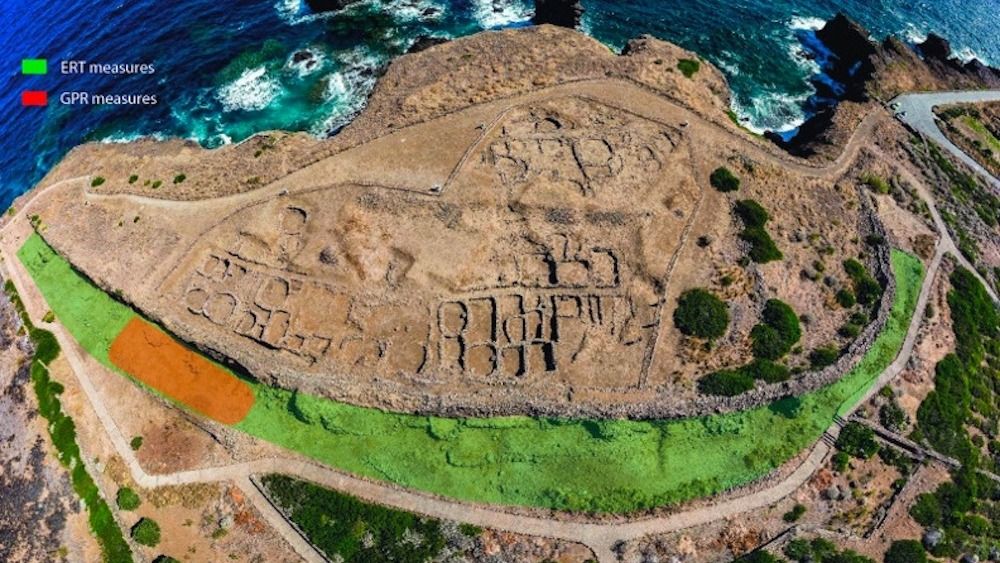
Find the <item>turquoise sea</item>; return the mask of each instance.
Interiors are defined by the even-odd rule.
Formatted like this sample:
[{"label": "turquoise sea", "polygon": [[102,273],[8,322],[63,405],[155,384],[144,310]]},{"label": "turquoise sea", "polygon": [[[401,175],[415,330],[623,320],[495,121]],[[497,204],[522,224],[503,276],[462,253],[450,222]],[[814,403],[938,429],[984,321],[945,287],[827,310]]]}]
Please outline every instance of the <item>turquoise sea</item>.
[{"label": "turquoise sea", "polygon": [[[319,136],[334,134],[360,111],[382,68],[421,36],[453,38],[488,29],[529,25],[533,4],[519,0],[363,0],[342,11],[320,15],[311,13],[302,0],[236,0],[229,2],[198,0],[80,0],[72,2],[5,0],[0,5],[0,82],[0,209],[29,188],[69,149],[86,140],[118,142],[146,136],[191,138],[209,147],[238,141],[265,129],[303,130]],[[633,36],[649,34],[678,43],[720,66],[734,89],[733,108],[753,130],[792,130],[809,114],[810,78],[821,70],[807,54],[816,47],[812,31],[840,10],[867,26],[877,39],[893,32],[914,43],[933,31],[950,39],[957,55],[1000,65],[1000,0],[752,0],[634,1],[584,0],[585,15],[582,30],[618,50]],[[51,103],[46,109],[20,107],[20,91],[44,88],[52,99],[67,91],[157,95],[158,104],[145,107],[84,107]],[[73,59],[114,63],[151,63],[157,71],[151,76],[79,76],[58,74],[59,61]],[[50,58],[50,73],[45,76],[20,76],[20,59],[27,57]],[[317,55],[313,64],[295,63],[294,53],[306,49]]]}]

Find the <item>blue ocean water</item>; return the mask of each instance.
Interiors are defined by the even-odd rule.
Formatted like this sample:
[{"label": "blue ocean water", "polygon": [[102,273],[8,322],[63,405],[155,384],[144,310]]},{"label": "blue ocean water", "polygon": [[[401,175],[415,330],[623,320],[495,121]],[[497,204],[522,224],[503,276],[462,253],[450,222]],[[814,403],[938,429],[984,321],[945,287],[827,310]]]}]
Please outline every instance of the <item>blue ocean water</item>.
[{"label": "blue ocean water", "polygon": [[[67,3],[38,0],[4,0],[0,5],[0,92],[0,209],[37,182],[70,148],[86,140],[123,141],[146,135],[192,138],[209,147],[240,140],[267,129],[301,130],[325,136],[347,123],[363,106],[381,68],[421,36],[458,37],[480,30],[528,24],[533,4],[527,0],[364,0],[339,13],[313,15],[301,0],[157,0],[76,0]],[[752,129],[791,129],[805,118],[812,89],[808,79],[820,70],[802,51],[820,22],[841,10],[868,27],[878,39],[893,32],[916,42],[931,30],[950,39],[957,54],[1000,65],[1000,0],[694,0],[669,2],[664,0],[585,0],[583,30],[616,49],[622,47],[629,38],[646,33],[678,43],[713,61],[727,74],[734,91],[734,109]],[[160,102],[154,106],[70,106],[52,103],[45,109],[20,107],[21,90],[48,89],[51,100],[63,92],[86,91],[104,94],[155,94]],[[151,76],[59,75],[58,62],[73,59],[110,63],[152,63],[157,71]],[[50,74],[40,77],[20,76],[20,59],[28,57],[50,58]],[[295,64],[293,55],[305,49],[317,55],[313,65]]]}]

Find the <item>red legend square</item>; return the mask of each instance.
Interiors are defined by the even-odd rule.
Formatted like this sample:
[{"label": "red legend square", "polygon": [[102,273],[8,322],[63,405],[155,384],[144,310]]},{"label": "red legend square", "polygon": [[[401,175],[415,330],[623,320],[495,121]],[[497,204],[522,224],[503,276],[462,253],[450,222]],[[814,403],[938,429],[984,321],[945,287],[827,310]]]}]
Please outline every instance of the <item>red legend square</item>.
[{"label": "red legend square", "polygon": [[22,94],[22,106],[27,107],[42,107],[47,106],[48,100],[47,92],[43,91],[24,91]]}]

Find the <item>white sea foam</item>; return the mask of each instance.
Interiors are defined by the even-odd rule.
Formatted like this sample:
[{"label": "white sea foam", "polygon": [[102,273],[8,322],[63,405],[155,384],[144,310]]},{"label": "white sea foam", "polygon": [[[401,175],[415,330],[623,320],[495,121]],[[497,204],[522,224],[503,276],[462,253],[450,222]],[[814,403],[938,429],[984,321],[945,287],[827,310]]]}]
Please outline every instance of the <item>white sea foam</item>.
[{"label": "white sea foam", "polygon": [[906,43],[914,45],[924,42],[927,38],[927,34],[920,31],[914,26],[911,24],[901,33]]},{"label": "white sea foam", "polygon": [[161,141],[167,138],[161,133],[149,133],[151,134],[117,132],[106,137],[102,138],[99,142],[107,144],[121,144],[130,143],[142,139],[151,139]]},{"label": "white sea foam", "polygon": [[290,23],[294,23],[299,17],[303,7],[302,0],[277,0],[275,4],[275,8],[281,18]]},{"label": "white sea foam", "polygon": [[531,9],[524,3],[518,0],[472,0],[474,17],[484,29],[492,29],[506,26],[516,23],[529,21],[532,15]]},{"label": "white sea foam", "polygon": [[281,88],[277,81],[267,76],[267,71],[264,65],[256,68],[245,70],[240,77],[219,89],[216,96],[223,105],[223,111],[227,112],[236,110],[253,111],[264,109],[275,99],[280,92]]},{"label": "white sea foam", "polygon": [[340,67],[338,71],[330,74],[326,78],[327,84],[325,97],[333,109],[327,117],[313,125],[310,132],[318,136],[322,136],[347,124],[363,109],[368,96],[376,82],[376,70],[383,62],[379,57],[362,47],[336,54],[336,59]]},{"label": "white sea foam", "polygon": [[795,30],[819,30],[827,23],[824,19],[816,17],[811,17],[793,16],[790,21],[789,28]]},{"label": "white sea foam", "polygon": [[747,102],[741,100],[734,95],[730,107],[739,119],[741,125],[755,133],[761,134],[769,130],[780,132],[792,130],[802,125],[806,121],[806,116],[801,106],[808,96],[794,96],[778,92],[767,92],[755,96]]}]

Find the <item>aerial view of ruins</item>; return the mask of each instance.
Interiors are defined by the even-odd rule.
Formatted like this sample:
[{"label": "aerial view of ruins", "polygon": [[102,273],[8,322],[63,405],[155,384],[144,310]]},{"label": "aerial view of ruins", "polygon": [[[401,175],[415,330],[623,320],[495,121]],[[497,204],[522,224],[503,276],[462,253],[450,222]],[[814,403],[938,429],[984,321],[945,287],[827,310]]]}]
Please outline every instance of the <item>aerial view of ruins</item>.
[{"label": "aerial view of ruins", "polygon": [[18,0],[0,10],[7,96],[0,111],[0,184],[5,210],[0,228],[0,562],[156,562],[907,563],[1000,561],[1000,71],[1000,13],[993,0],[943,1],[929,21],[898,2],[730,6],[709,2],[362,0],[107,3],[89,0],[69,8]]}]

